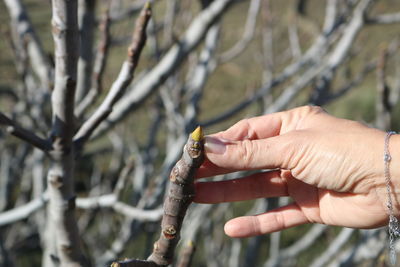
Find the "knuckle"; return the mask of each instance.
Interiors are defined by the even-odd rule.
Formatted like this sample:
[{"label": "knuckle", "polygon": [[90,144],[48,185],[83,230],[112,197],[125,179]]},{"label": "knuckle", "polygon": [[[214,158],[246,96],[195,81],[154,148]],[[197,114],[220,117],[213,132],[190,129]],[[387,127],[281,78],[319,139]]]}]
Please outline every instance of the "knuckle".
[{"label": "knuckle", "polygon": [[285,229],[287,228],[286,223],[283,216],[281,212],[276,212],[275,214],[274,212],[274,217],[275,223],[278,229]]},{"label": "knuckle", "polygon": [[239,156],[239,160],[241,160],[243,165],[243,167],[251,165],[253,161],[254,157],[254,144],[252,141],[248,140],[243,140]]},{"label": "knuckle", "polygon": [[245,118],[236,123],[234,127],[236,128],[234,129],[238,129],[238,137],[245,139],[250,139],[254,137],[255,133],[254,129],[252,127],[249,119]]},{"label": "knuckle", "polygon": [[301,113],[306,114],[315,114],[319,113],[324,112],[323,108],[319,106],[314,106],[309,105],[301,107],[300,106]]},{"label": "knuckle", "polygon": [[260,220],[257,216],[253,216],[251,222],[252,220],[252,231],[251,229],[252,235],[258,235],[262,234],[262,224]]}]

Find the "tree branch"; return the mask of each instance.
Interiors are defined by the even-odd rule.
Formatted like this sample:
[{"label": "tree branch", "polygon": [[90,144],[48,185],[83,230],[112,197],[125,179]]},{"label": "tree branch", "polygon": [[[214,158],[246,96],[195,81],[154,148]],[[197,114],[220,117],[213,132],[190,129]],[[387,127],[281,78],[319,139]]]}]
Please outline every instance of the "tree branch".
[{"label": "tree branch", "polygon": [[369,17],[366,19],[366,23],[369,24],[393,24],[400,23],[400,12],[396,13],[388,14],[383,14],[372,17]]},{"label": "tree branch", "polygon": [[346,27],[340,39],[331,53],[325,61],[312,67],[307,71],[278,97],[271,106],[266,109],[263,113],[270,113],[279,111],[286,107],[295,96],[297,96],[301,89],[311,82],[316,76],[320,74],[323,76],[329,75],[330,77],[334,71],[335,72],[339,65],[343,63],[346,58],[351,47],[355,39],[365,22],[365,17],[366,13],[373,2],[373,0],[363,0],[357,5],[353,13],[352,18]]},{"label": "tree branch", "polygon": [[117,22],[131,17],[138,13],[142,10],[143,6],[148,0],[137,0],[139,1],[134,1],[131,5],[123,9],[119,10],[117,10],[111,9],[110,18],[112,22]]},{"label": "tree branch", "polygon": [[39,137],[32,132],[21,127],[11,119],[7,117],[7,116],[0,112],[0,125],[3,125],[8,126],[7,131],[11,134],[21,139],[22,140],[27,142],[35,147],[40,149],[44,151],[48,151],[51,149],[51,145],[49,141],[46,140]]},{"label": "tree branch", "polygon": [[159,221],[162,217],[163,213],[162,209],[149,210],[145,210],[133,207],[129,205],[117,200],[116,196],[113,194],[107,194],[109,195],[104,195],[96,197],[84,198],[76,198],[76,205],[78,208],[85,209],[108,208],[112,208],[115,211],[127,217],[135,220],[144,221]]},{"label": "tree branch", "polygon": [[[103,195],[98,197],[82,198],[76,198],[76,206],[81,209],[111,208],[115,211],[131,219],[141,221],[159,222],[163,215],[163,209],[161,208],[153,210],[145,210],[133,207],[117,200],[114,194],[107,195]],[[48,193],[46,192],[39,197],[27,203],[13,209],[0,213],[0,226],[8,225],[28,218],[33,213],[43,208],[49,199]]]},{"label": "tree branch", "polygon": [[[57,251],[57,255],[52,255],[59,259],[61,265],[70,266],[83,266],[87,265],[85,258],[82,252],[79,234],[75,216],[74,168],[75,169],[74,153],[72,145],[72,138],[74,131],[74,101],[77,73],[77,63],[79,47],[78,22],[77,19],[77,0],[52,0],[52,18],[53,36],[55,51],[55,84],[51,99],[53,115],[53,119],[51,136],[53,143],[53,149],[50,154],[52,160],[47,179],[48,183],[49,201],[47,224],[48,229],[54,229],[50,235],[46,245],[51,245],[55,241]],[[51,255],[44,255],[47,257],[51,257]]]},{"label": "tree branch", "polygon": [[387,248],[386,241],[387,243],[387,237],[385,229],[372,229],[370,230],[360,230],[359,233],[360,235],[358,243],[342,252],[338,256],[333,259],[329,265],[331,267],[341,267],[356,266],[363,262],[366,260],[374,260],[371,262],[376,262],[376,260],[382,256],[384,252]]},{"label": "tree branch", "polygon": [[231,60],[237,56],[244,51],[253,38],[256,29],[256,25],[257,19],[260,9],[260,4],[261,0],[252,0],[249,5],[248,13],[242,37],[237,43],[235,43],[233,47],[226,51],[221,54],[218,59],[221,63],[225,63]]},{"label": "tree branch", "polygon": [[141,52],[145,44],[146,38],[146,28],[151,16],[151,11],[150,4],[146,4],[143,8],[136,23],[131,45],[128,49],[128,55],[126,60],[123,65],[118,77],[111,87],[110,91],[102,103],[91,117],[83,124],[74,138],[74,141],[80,144],[84,143],[91,135],[100,123],[105,120],[112,111],[114,105],[122,96],[132,80],[134,71],[138,63]]},{"label": "tree branch", "polygon": [[339,234],[336,237],[330,244],[328,248],[316,259],[309,265],[312,267],[319,267],[326,266],[328,262],[332,259],[334,259],[334,257],[343,247],[346,242],[350,239],[352,235],[355,231],[355,229],[349,228],[343,228]]},{"label": "tree branch", "polygon": [[175,248],[180,238],[180,232],[184,216],[188,207],[192,201],[195,193],[194,184],[194,176],[196,171],[200,166],[204,160],[204,143],[202,131],[199,126],[190,136],[184,148],[182,159],[177,162],[170,175],[170,187],[168,196],[164,203],[164,215],[161,225],[162,231],[160,237],[154,245],[153,253],[149,256],[148,260],[156,263],[161,266],[168,266],[172,261]]},{"label": "tree branch", "polygon": [[[202,126],[207,127],[225,120],[231,117],[246,108],[251,104],[269,94],[272,88],[274,88],[280,85],[300,71],[308,64],[314,63],[316,61],[320,60],[320,56],[327,50],[335,34],[338,27],[334,22],[335,10],[332,6],[332,4],[329,4],[326,9],[325,20],[323,29],[325,30],[320,34],[309,48],[302,56],[300,59],[285,67],[281,73],[275,77],[266,81],[254,94],[222,113],[200,123]],[[269,39],[264,41],[270,41]]]},{"label": "tree branch", "polygon": [[177,267],[190,267],[192,262],[193,258],[196,248],[194,243],[191,240],[187,242],[187,243],[182,249],[180,255],[179,260],[177,264]]},{"label": "tree branch", "polygon": [[[176,246],[180,238],[180,233],[184,217],[187,209],[194,197],[194,176],[196,171],[200,166],[204,160],[204,142],[202,130],[199,126],[190,136],[183,150],[183,155],[172,170],[170,176],[170,186],[169,193],[164,202],[164,213],[161,225],[161,233],[159,239],[155,242],[153,252],[148,258],[148,262],[156,264],[153,266],[167,266],[172,262]],[[136,266],[128,264],[137,264],[137,259],[128,261],[113,263],[113,266]]]},{"label": "tree branch", "polygon": [[204,37],[208,30],[219,18],[230,4],[234,2],[233,0],[215,0],[195,18],[187,30],[183,38],[178,41],[149,73],[135,84],[134,88],[117,104],[107,120],[101,124],[95,133],[96,137],[104,133],[111,127],[125,118],[127,114],[138,108],[150,94],[154,92],[165,80],[172,73],[178,68],[189,53],[194,50]]},{"label": "tree branch", "polygon": [[79,5],[78,12],[78,19],[80,38],[77,82],[76,88],[75,103],[77,103],[83,98],[87,91],[91,86],[91,77],[93,66],[93,42],[94,36],[95,18],[95,14],[96,0],[78,0]]},{"label": "tree branch", "polygon": [[48,200],[48,196],[45,192],[40,198],[34,199],[27,203],[19,207],[13,208],[15,209],[5,211],[1,213],[0,214],[0,226],[2,226],[14,223],[27,218],[33,213],[38,210],[44,207],[44,206]]},{"label": "tree branch", "polygon": [[132,260],[128,260],[128,259],[126,260],[119,261],[117,262],[113,262],[111,265],[111,267],[160,267],[156,263],[148,261],[138,260],[139,259]]},{"label": "tree branch", "polygon": [[91,88],[82,100],[76,107],[75,112],[76,117],[80,118],[88,107],[95,102],[96,99],[100,94],[102,90],[102,81],[103,75],[107,61],[108,51],[109,51],[111,38],[110,34],[110,30],[111,22],[109,12],[109,6],[104,13],[103,18],[99,26],[100,30],[100,41],[98,45],[96,56],[94,62],[92,78],[91,84]]},{"label": "tree branch", "polygon": [[52,80],[53,71],[52,67],[34,30],[30,21],[27,13],[21,1],[22,0],[4,0],[5,3],[13,22],[16,26],[18,33],[21,37],[21,40],[27,41],[27,49],[31,64],[32,64],[33,68],[32,68],[39,78],[41,82],[42,87],[48,90],[52,90],[53,78]]}]

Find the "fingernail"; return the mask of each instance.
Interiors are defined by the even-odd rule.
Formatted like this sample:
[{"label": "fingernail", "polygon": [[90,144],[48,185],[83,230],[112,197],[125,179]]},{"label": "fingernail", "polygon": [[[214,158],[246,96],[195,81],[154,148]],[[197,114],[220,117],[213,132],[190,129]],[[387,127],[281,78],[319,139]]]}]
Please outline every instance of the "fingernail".
[{"label": "fingernail", "polygon": [[208,136],[206,136],[205,139],[205,146],[206,152],[210,153],[219,154],[224,154],[226,150],[226,144],[225,140],[219,138]]}]

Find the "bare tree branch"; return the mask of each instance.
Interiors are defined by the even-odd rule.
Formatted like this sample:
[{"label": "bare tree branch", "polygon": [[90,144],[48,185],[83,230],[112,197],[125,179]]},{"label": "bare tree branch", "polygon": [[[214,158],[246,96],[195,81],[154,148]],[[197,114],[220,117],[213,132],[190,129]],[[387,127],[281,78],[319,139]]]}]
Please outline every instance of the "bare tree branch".
[{"label": "bare tree branch", "polygon": [[0,213],[0,226],[2,226],[14,223],[21,220],[28,218],[31,214],[40,209],[43,208],[48,199],[48,195],[43,193],[42,197],[32,200],[30,202],[23,205],[7,211]]},{"label": "bare tree branch", "polygon": [[78,8],[78,21],[80,37],[79,55],[78,64],[78,72],[76,90],[75,103],[78,103],[84,96],[89,88],[91,88],[91,77],[93,66],[93,41],[94,37],[95,17],[95,12],[96,0],[78,0],[79,7]]},{"label": "bare tree branch", "polygon": [[355,230],[351,228],[343,228],[334,241],[330,243],[329,248],[321,255],[310,264],[310,267],[319,267],[326,266],[330,259],[342,249],[344,244],[348,241],[354,232]]},{"label": "bare tree branch", "polygon": [[133,16],[134,15],[138,13],[142,10],[143,6],[149,0],[137,0],[139,1],[134,1],[129,7],[119,10],[111,9],[110,18],[112,22],[117,22]]},{"label": "bare tree branch", "polygon": [[164,214],[161,226],[161,233],[159,239],[155,242],[153,252],[149,257],[148,260],[156,263],[161,266],[168,266],[172,261],[175,248],[180,238],[180,233],[183,220],[187,209],[194,197],[194,176],[196,171],[200,166],[204,160],[204,142],[202,130],[199,126],[190,136],[184,148],[182,158],[175,166],[171,172],[170,179],[170,188],[168,196],[164,202]]},{"label": "bare tree branch", "polygon": [[111,263],[111,267],[159,267],[159,265],[153,262],[134,259],[136,260],[124,260],[116,262]]},{"label": "bare tree branch", "polygon": [[301,50],[299,39],[298,31],[297,18],[295,17],[292,18],[293,22],[288,24],[288,32],[290,44],[291,52],[292,52],[292,56],[294,60],[298,60],[301,56],[302,53]]},{"label": "bare tree branch", "polygon": [[371,24],[393,24],[400,23],[400,12],[396,13],[388,14],[383,14],[372,17],[369,17],[366,19],[366,23]]},{"label": "bare tree branch", "polygon": [[21,40],[25,40],[27,43],[27,47],[28,53],[33,69],[36,73],[40,79],[43,88],[49,90],[52,88],[53,80],[52,78],[53,70],[49,61],[37,36],[32,26],[25,8],[20,0],[4,0],[5,3],[13,22],[16,26],[18,33],[21,37]]},{"label": "bare tree branch", "polygon": [[149,21],[151,14],[150,4],[146,4],[143,8],[141,13],[137,21],[132,40],[132,44],[128,49],[128,54],[127,59],[124,63],[118,77],[111,87],[110,91],[102,103],[95,112],[81,127],[74,138],[75,142],[83,143],[89,138],[98,125],[106,119],[112,111],[114,105],[122,96],[132,80],[134,71],[138,63],[141,52],[145,44],[146,38],[146,27]]},{"label": "bare tree branch", "polygon": [[[164,202],[164,212],[161,224],[161,231],[159,239],[155,242],[152,254],[148,258],[148,262],[157,266],[168,266],[172,262],[176,246],[180,238],[180,233],[184,217],[187,209],[194,197],[194,176],[196,171],[200,166],[204,160],[204,140],[202,130],[199,126],[190,136],[184,148],[182,158],[176,164],[172,170],[170,176],[170,187],[168,195]],[[128,260],[130,261],[116,262],[117,266],[132,266],[128,264],[137,264],[138,260]]]},{"label": "bare tree branch", "polygon": [[10,88],[0,88],[0,96],[4,96],[8,97],[13,101],[17,102],[18,100],[18,95]]},{"label": "bare tree branch", "polygon": [[60,0],[52,0],[52,16],[53,38],[55,46],[55,86],[52,95],[52,101],[53,121],[51,137],[53,142],[53,149],[50,153],[52,160],[52,164],[49,170],[48,175],[49,208],[48,225],[49,229],[54,229],[53,237],[57,248],[57,256],[61,265],[82,266],[86,264],[82,252],[75,214],[74,171],[74,155],[72,145],[72,140],[74,129],[74,100],[77,72],[77,65],[79,46],[77,12],[77,0],[66,1]]},{"label": "bare tree branch", "polygon": [[332,76],[332,72],[335,72],[338,67],[345,59],[357,35],[360,31],[365,21],[365,15],[369,8],[373,2],[373,0],[363,0],[358,4],[353,13],[351,20],[344,30],[343,34],[333,50],[326,60],[321,63],[314,66],[307,71],[280,95],[271,106],[266,109],[264,113],[270,113],[279,111],[286,107],[300,91],[303,88],[313,80],[319,74]]},{"label": "bare tree branch", "polygon": [[346,249],[331,261],[331,263],[327,266],[332,267],[349,267],[357,265],[363,261],[368,260],[374,260],[379,259],[387,248],[386,241],[387,243],[387,238],[385,229],[373,229],[371,230],[360,230],[359,232],[360,236],[359,240],[355,246],[352,246]]},{"label": "bare tree branch", "polygon": [[[162,208],[151,210],[145,210],[133,207],[117,200],[116,196],[113,194],[109,194],[96,197],[82,198],[76,198],[76,205],[77,207],[84,210],[102,208],[111,208],[115,211],[131,219],[141,221],[152,221],[157,222],[162,218],[163,212]],[[50,198],[46,192],[39,197],[27,203],[13,209],[0,213],[0,226],[8,225],[27,218],[33,213],[43,208]]]},{"label": "bare tree branch", "polygon": [[278,252],[280,253],[276,255],[272,255],[264,265],[264,267],[271,267],[276,266],[283,262],[290,262],[291,260],[295,260],[298,255],[312,246],[317,239],[325,232],[328,226],[319,224],[313,226],[310,230],[294,243],[290,246],[283,249]]},{"label": "bare tree branch", "polygon": [[109,194],[107,195],[103,195],[98,197],[82,198],[76,198],[76,204],[78,208],[85,209],[107,208],[111,208],[115,211],[127,217],[135,220],[144,221],[159,221],[162,217],[163,213],[163,209],[159,208],[154,210],[145,210],[133,207],[117,200],[116,196],[113,194]]},{"label": "bare tree branch", "polygon": [[[285,67],[281,73],[274,78],[268,80],[252,95],[231,108],[211,118],[200,123],[202,126],[207,127],[227,119],[231,117],[247,107],[259,99],[270,93],[271,89],[280,85],[284,82],[298,73],[306,64],[315,65],[315,62],[321,60],[320,55],[325,53],[333,39],[335,31],[334,30],[339,26],[332,23],[335,19],[328,18],[328,16],[336,16],[335,9],[331,5],[327,5],[324,26],[324,31],[316,39],[310,47],[303,55],[300,59]],[[335,2],[335,0],[329,2]]]},{"label": "bare tree branch", "polygon": [[228,50],[224,52],[219,56],[218,60],[222,63],[228,62],[237,56],[244,51],[253,38],[255,32],[257,19],[260,9],[260,4],[261,0],[251,0],[249,6],[248,12],[243,34],[241,39],[232,47]]},{"label": "bare tree branch", "polygon": [[134,87],[115,107],[113,111],[109,116],[107,121],[102,122],[94,136],[98,136],[102,134],[116,123],[122,120],[130,112],[134,111],[150,94],[154,92],[177,67],[181,64],[183,60],[200,42],[204,37],[209,28],[223,13],[234,0],[216,0],[200,13],[193,21],[187,30],[183,38],[178,41],[151,71],[147,75],[137,82]]},{"label": "bare tree branch", "polygon": [[191,240],[187,242],[187,243],[183,248],[180,254],[179,260],[177,264],[177,267],[190,267],[193,259],[194,253],[196,249],[195,244]]},{"label": "bare tree branch", "polygon": [[186,107],[184,118],[185,122],[184,122],[186,130],[188,129],[192,129],[198,125],[197,116],[199,113],[199,102],[201,99],[204,87],[209,76],[216,67],[216,63],[214,59],[215,50],[218,44],[220,28],[220,26],[216,24],[210,28],[205,38],[204,47],[199,56],[198,62],[193,71],[188,74],[190,78],[184,86],[186,88],[189,102]]},{"label": "bare tree branch", "polygon": [[[390,6],[379,5],[379,13],[367,11],[375,0],[326,0],[314,7],[316,11],[309,17],[305,9],[299,8],[298,26],[290,19],[294,7],[283,4],[269,6],[269,0],[262,0],[263,6],[256,8],[261,0],[247,1],[228,14],[227,7],[235,0],[202,0],[198,2],[171,0],[154,2],[157,17],[152,18],[147,28],[149,51],[145,69],[128,80],[115,80],[124,85],[115,91],[102,93],[102,82],[110,82],[105,66],[115,68],[115,57],[124,56],[116,45],[129,45],[133,35],[124,32],[138,14],[144,0],[125,0],[103,1],[104,7],[94,9],[95,0],[53,0],[53,7],[78,5],[77,12],[63,7],[53,15],[62,27],[54,27],[57,72],[55,76],[50,57],[43,53],[50,67],[50,85],[45,85],[31,55],[32,38],[29,32],[24,33],[23,27],[44,29],[42,19],[35,15],[34,25],[24,16],[43,7],[38,16],[48,14],[44,2],[19,8],[24,0],[5,0],[10,15],[12,30],[4,35],[12,44],[16,68],[0,84],[1,105],[12,111],[12,115],[0,113],[0,123],[22,139],[44,150],[34,149],[26,142],[16,142],[0,130],[0,265],[15,265],[29,257],[19,258],[31,244],[43,247],[42,266],[108,266],[116,259],[122,259],[113,266],[161,266],[146,260],[123,260],[125,255],[141,258],[151,255],[154,239],[158,239],[158,221],[163,215],[162,202],[181,187],[168,187],[168,176],[180,156],[187,137],[186,133],[202,119],[209,126],[228,118],[251,116],[313,101],[324,106],[369,80],[378,63],[375,58],[369,58],[371,47],[358,37],[357,33],[374,34],[377,27],[367,27],[380,24],[382,42],[389,43],[392,26],[385,25],[399,20]],[[337,238],[334,246],[321,247],[319,255],[309,254],[308,249],[331,233],[325,225],[314,225],[305,233],[290,232],[288,236],[279,232],[245,241],[226,239],[220,229],[225,220],[236,215],[235,206],[227,203],[218,205],[193,205],[187,212],[184,223],[180,220],[167,219],[179,225],[181,240],[194,240],[204,253],[196,255],[194,264],[211,267],[264,265],[271,267],[296,265],[299,256],[310,256],[309,260],[320,266],[352,266],[356,264],[378,265],[384,261],[385,233],[359,231],[349,239],[345,230]],[[394,107],[399,95],[397,44],[390,42],[386,57],[387,71],[378,67],[379,87],[392,86],[394,93],[388,98],[384,93],[379,101]],[[249,212],[259,214],[274,206],[284,206],[276,199],[259,199]],[[221,54],[233,57],[245,51],[246,55],[221,66],[217,46],[229,48]],[[240,91],[238,84],[247,83],[243,77],[260,86],[251,93]],[[217,112],[225,107],[210,108],[209,98],[228,107],[216,116],[210,112]],[[137,125],[135,129],[119,123],[130,114]],[[96,104],[101,95],[111,108],[99,110]],[[53,128],[47,141],[51,112],[49,104],[53,106]],[[246,175],[237,173],[214,178],[218,180]],[[48,87],[54,87],[54,77],[57,83],[50,103]],[[106,137],[91,143],[85,141],[104,133]],[[310,100],[309,88],[322,93]],[[95,35],[97,41],[93,57],[89,55]],[[174,250],[173,242],[164,242],[161,247]],[[164,221],[161,232],[174,232]],[[212,128],[217,131],[231,123],[227,121]],[[108,5],[106,15],[100,20],[96,19]],[[237,35],[236,43],[223,37]],[[160,87],[159,96],[147,98]],[[247,96],[242,99],[235,99],[240,92]],[[50,166],[45,189],[45,172]],[[91,24],[82,22],[88,14]],[[87,11],[78,6],[86,2]],[[243,22],[234,17],[239,12]],[[87,251],[88,261],[81,255]],[[75,222],[75,209],[79,222]],[[295,1],[301,5],[307,1]]]},{"label": "bare tree branch", "polygon": [[44,151],[48,151],[51,149],[51,145],[49,141],[46,140],[39,137],[32,132],[23,128],[16,123],[11,119],[7,117],[7,116],[0,112],[0,125],[8,126],[7,129],[8,132],[24,141],[25,141],[38,148]]},{"label": "bare tree branch", "polygon": [[77,106],[75,110],[75,114],[79,119],[88,107],[95,102],[96,99],[100,94],[102,90],[102,81],[107,59],[111,38],[110,34],[110,30],[111,22],[109,12],[109,6],[104,13],[103,18],[100,24],[100,41],[98,46],[93,68],[91,87],[89,91],[82,100]]}]

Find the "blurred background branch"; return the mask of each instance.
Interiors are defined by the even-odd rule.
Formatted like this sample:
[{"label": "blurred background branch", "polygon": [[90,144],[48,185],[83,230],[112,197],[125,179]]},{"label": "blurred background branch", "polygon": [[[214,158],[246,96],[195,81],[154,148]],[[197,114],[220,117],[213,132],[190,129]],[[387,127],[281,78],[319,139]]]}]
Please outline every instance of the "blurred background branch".
[{"label": "blurred background branch", "polygon": [[[131,258],[147,258],[159,233],[159,222],[163,214],[162,203],[167,191],[167,182],[171,169],[180,157],[188,134],[200,123],[208,134],[223,130],[237,120],[307,104],[320,105],[336,116],[363,121],[381,129],[399,130],[400,63],[399,44],[400,2],[393,0],[328,0],[324,1],[232,0],[196,1],[168,0],[152,1],[152,18],[147,18],[140,35],[146,33],[148,43],[143,48],[139,65],[126,51],[132,42],[135,21],[140,16],[145,0],[80,0],[68,1],[2,0],[0,4],[0,64],[0,266],[57,266],[62,263],[73,262],[82,266],[105,266],[116,259]],[[357,230],[315,225],[303,226],[270,235],[240,240],[227,239],[223,233],[223,223],[234,216],[266,212],[291,200],[284,199],[261,199],[239,203],[212,205],[192,205],[185,217],[181,234],[181,261],[171,264],[177,266],[241,266],[385,266],[385,230]],[[243,172],[211,178],[217,180],[242,177]]]}]

